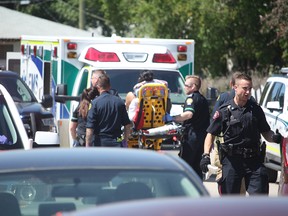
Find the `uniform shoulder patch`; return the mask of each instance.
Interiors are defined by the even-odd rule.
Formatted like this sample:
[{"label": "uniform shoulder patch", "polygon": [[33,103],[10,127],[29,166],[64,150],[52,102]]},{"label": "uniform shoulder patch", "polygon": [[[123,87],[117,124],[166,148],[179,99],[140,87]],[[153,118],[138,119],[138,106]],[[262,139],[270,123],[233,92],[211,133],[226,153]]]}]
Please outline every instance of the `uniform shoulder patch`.
[{"label": "uniform shoulder patch", "polygon": [[216,111],[213,116],[213,120],[215,120],[219,118],[220,116],[220,115],[219,111]]},{"label": "uniform shoulder patch", "polygon": [[188,98],[186,102],[187,105],[191,105],[193,101],[193,99],[192,98]]}]

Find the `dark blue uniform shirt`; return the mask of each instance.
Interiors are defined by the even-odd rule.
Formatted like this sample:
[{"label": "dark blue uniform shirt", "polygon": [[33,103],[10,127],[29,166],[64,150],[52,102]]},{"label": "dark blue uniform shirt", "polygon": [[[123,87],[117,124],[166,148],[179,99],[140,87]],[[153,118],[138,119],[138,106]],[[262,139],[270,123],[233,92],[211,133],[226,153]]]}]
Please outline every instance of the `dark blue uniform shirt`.
[{"label": "dark blue uniform shirt", "polygon": [[212,112],[212,117],[216,111],[216,109],[217,111],[219,107],[225,103],[233,98],[234,98],[235,94],[235,90],[233,89],[231,90],[220,94],[217,99]]},{"label": "dark blue uniform shirt", "polygon": [[111,94],[107,92],[103,92],[102,94],[92,101],[92,106],[88,113],[87,122],[86,128],[94,128],[94,135],[106,136],[114,138],[120,137],[122,133],[121,130],[121,126],[125,126],[130,124],[130,120],[129,120],[125,105],[121,98]]},{"label": "dark blue uniform shirt", "polygon": [[207,128],[209,124],[209,115],[210,117],[209,110],[209,106],[207,101],[206,98],[197,91],[198,92],[195,92],[191,95],[187,97],[184,105],[183,112],[187,111],[191,111],[193,113],[193,117],[183,122],[184,127],[188,126],[188,127],[192,126],[193,129],[198,131],[199,130],[205,131]]}]

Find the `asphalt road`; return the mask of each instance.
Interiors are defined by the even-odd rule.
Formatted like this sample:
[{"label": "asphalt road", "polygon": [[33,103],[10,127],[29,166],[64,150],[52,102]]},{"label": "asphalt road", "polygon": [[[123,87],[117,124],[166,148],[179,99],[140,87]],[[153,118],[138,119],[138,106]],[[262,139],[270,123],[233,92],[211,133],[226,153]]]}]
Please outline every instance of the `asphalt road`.
[{"label": "asphalt road", "polygon": [[[204,185],[209,192],[211,196],[216,197],[220,196],[217,190],[217,183],[215,181],[215,176],[212,175],[209,179],[203,182]],[[278,191],[279,181],[275,182],[277,183],[270,183],[269,186],[269,196],[274,197],[278,196]]]}]

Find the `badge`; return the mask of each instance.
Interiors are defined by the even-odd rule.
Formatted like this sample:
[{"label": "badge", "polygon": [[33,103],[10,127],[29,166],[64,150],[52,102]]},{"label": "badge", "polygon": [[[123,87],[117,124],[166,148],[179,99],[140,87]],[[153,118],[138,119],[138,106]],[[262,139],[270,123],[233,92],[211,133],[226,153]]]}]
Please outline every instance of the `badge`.
[{"label": "badge", "polygon": [[213,116],[213,120],[217,120],[215,119],[219,118],[220,114],[218,111],[216,111]]},{"label": "badge", "polygon": [[191,105],[193,101],[193,99],[192,98],[188,98],[186,102],[187,105]]}]

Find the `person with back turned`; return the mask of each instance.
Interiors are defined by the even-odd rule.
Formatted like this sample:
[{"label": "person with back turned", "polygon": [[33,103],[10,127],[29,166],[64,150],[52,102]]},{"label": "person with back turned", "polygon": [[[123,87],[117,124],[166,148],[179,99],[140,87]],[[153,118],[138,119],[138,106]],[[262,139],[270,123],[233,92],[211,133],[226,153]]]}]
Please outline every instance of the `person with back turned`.
[{"label": "person with back turned", "polygon": [[[92,106],[88,113],[86,128],[86,147],[95,146],[118,147],[127,147],[127,143],[128,137],[130,130],[130,123],[124,102],[120,97],[114,95],[109,92],[110,88],[110,79],[106,74],[102,74],[99,78],[96,85],[100,95],[92,101]],[[122,132],[121,127],[124,126],[124,133],[122,138]],[[93,134],[94,136],[94,141],[92,142]]]}]

